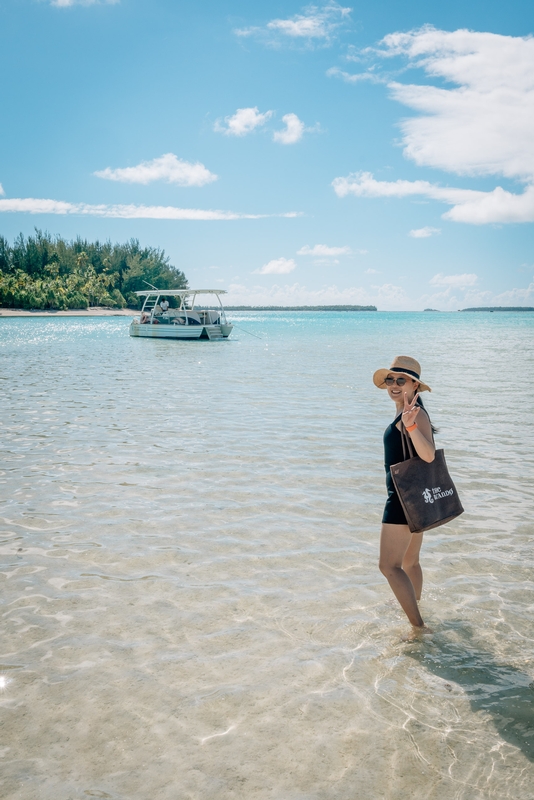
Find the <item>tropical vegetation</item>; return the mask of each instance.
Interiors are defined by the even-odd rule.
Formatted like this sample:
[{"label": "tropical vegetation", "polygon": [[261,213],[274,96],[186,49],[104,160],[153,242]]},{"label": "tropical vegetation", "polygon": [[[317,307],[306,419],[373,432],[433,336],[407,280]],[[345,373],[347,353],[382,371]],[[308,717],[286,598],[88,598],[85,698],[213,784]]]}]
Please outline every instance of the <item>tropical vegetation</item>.
[{"label": "tropical vegetation", "polygon": [[91,242],[79,237],[71,242],[35,228],[34,235],[25,237],[21,233],[11,245],[6,238],[0,235],[0,307],[29,309],[77,309],[92,306],[125,307],[140,308],[139,298],[133,292],[147,288],[147,283],[162,289],[188,288],[188,283],[183,272],[169,263],[164,251],[153,247],[142,247],[136,238],[124,244],[97,241]]}]

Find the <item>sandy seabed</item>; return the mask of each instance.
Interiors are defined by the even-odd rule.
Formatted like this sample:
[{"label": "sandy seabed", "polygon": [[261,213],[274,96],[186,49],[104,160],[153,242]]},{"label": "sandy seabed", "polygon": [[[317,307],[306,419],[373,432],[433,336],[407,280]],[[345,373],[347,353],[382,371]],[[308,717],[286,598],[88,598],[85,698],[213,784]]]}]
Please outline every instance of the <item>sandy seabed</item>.
[{"label": "sandy seabed", "polygon": [[[143,340],[128,336],[128,318],[0,319],[0,451],[0,799],[7,800],[532,800],[534,781],[534,594],[533,507],[534,439],[525,422],[533,414],[530,383],[517,377],[533,375],[532,317],[516,314],[372,314],[251,312],[231,315],[237,329],[224,341]],[[433,391],[425,400],[466,511],[456,520],[425,535],[422,554],[425,585],[421,612],[435,634],[409,643],[407,622],[377,566],[380,522],[385,497],[382,434],[395,413],[386,394],[372,387],[372,373],[399,352],[417,355]],[[507,424],[495,417],[495,392],[506,386]]]}]

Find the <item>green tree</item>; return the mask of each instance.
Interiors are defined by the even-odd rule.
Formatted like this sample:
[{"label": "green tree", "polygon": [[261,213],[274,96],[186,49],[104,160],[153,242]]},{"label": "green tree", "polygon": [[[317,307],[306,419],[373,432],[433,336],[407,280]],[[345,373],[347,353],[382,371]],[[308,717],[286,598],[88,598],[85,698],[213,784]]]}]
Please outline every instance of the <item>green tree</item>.
[{"label": "green tree", "polygon": [[70,242],[59,236],[53,237],[48,233],[36,229],[34,235],[25,238],[21,233],[11,246],[5,237],[0,236],[0,306],[43,309],[85,308],[89,305],[103,305],[122,308],[127,304],[134,308],[141,307],[135,291],[147,288],[147,282],[163,289],[187,288],[188,284],[184,273],[172,265],[162,249],[148,247],[142,248],[135,238],[124,244],[92,242],[78,238]]}]

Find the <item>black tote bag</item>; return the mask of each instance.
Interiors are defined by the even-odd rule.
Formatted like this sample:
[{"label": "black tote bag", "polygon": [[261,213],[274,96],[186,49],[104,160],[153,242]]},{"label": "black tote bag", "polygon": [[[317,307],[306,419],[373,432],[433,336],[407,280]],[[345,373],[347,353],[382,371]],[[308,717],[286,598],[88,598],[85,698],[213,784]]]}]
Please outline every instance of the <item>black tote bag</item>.
[{"label": "black tote bag", "polygon": [[434,528],[449,522],[464,512],[455,486],[449,474],[443,449],[436,450],[434,459],[430,464],[414,454],[413,446],[401,423],[401,436],[405,460],[397,464],[391,466],[391,475],[411,532],[415,533]]}]

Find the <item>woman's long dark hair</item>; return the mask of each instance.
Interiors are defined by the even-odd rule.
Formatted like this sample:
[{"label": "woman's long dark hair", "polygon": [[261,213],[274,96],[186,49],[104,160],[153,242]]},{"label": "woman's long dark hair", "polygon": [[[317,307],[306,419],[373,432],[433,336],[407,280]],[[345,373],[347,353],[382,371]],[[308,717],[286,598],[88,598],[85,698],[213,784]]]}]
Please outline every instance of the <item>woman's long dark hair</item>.
[{"label": "woman's long dark hair", "polygon": [[[428,412],[427,412],[420,395],[417,400],[417,405],[424,409],[428,416]],[[432,433],[434,434],[438,432],[438,430],[432,423],[429,416],[429,419],[431,426]]]}]

